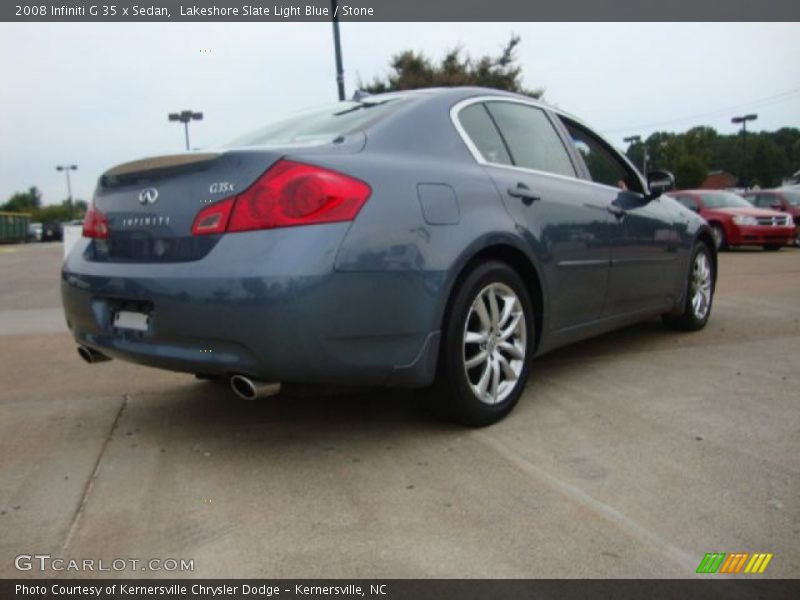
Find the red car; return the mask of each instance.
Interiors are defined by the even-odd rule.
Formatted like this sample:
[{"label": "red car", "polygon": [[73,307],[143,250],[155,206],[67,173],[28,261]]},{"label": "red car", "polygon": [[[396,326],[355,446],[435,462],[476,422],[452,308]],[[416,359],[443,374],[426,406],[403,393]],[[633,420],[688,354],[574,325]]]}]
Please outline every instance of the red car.
[{"label": "red car", "polygon": [[[782,188],[752,191],[745,194],[744,197],[755,206],[761,208],[767,208],[779,211],[792,216],[796,228],[800,235],[800,187],[794,188]],[[795,240],[795,245],[800,245],[800,237]]]},{"label": "red car", "polygon": [[710,224],[718,250],[733,246],[760,245],[766,250],[779,250],[782,246],[794,244],[797,234],[792,216],[783,212],[755,207],[742,197],[732,192],[712,190],[682,190],[669,192],[667,195],[699,214]]}]

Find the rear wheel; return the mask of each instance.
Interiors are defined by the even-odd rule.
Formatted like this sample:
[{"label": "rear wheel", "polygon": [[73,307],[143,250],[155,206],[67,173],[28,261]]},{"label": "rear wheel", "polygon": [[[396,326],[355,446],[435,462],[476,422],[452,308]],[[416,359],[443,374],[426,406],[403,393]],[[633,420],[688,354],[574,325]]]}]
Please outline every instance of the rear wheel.
[{"label": "rear wheel", "polygon": [[678,314],[664,315],[663,320],[666,326],[676,330],[693,331],[702,329],[706,324],[710,315],[715,287],[715,280],[714,265],[709,247],[703,242],[697,242],[692,255],[686,288],[687,292],[682,311]]},{"label": "rear wheel", "polygon": [[727,246],[727,242],[724,229],[722,225],[718,223],[712,223],[711,226],[711,232],[714,239],[714,242],[717,250],[724,250]]},{"label": "rear wheel", "polygon": [[455,292],[444,324],[439,375],[434,391],[434,403],[444,416],[471,426],[484,426],[500,420],[512,410],[522,393],[529,372],[534,343],[534,314],[530,297],[520,276],[507,264],[496,261],[488,261],[477,266],[464,280]]}]

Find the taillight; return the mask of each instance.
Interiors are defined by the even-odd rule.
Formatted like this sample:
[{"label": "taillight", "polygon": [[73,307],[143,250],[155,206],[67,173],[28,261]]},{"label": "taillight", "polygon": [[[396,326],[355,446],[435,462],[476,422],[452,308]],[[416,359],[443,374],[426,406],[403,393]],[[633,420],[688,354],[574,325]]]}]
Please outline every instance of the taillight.
[{"label": "taillight", "polygon": [[199,212],[194,221],[192,228],[192,235],[203,235],[208,234],[221,233],[225,231],[227,226],[230,213],[235,201],[235,196],[226,200],[216,203],[205,208]]},{"label": "taillight", "polygon": [[193,235],[286,227],[353,220],[371,194],[371,189],[366,183],[343,174],[319,167],[281,159],[248,189],[236,196],[205,208],[197,215],[192,230]]},{"label": "taillight", "polygon": [[107,217],[92,204],[89,207],[84,219],[82,235],[88,238],[103,239],[107,239],[109,235],[108,221]]}]

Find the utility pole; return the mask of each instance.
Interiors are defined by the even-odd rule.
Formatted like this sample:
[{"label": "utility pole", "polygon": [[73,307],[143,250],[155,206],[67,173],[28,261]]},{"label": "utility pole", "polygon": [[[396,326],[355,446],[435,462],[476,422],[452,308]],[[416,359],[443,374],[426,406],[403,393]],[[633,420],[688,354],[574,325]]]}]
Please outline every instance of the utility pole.
[{"label": "utility pole", "polygon": [[185,132],[185,137],[186,151],[190,150],[189,132],[188,125],[191,120],[203,120],[203,112],[195,112],[191,110],[184,110],[179,113],[168,113],[168,120],[171,122],[176,121],[184,124]]},{"label": "utility pole", "polygon": [[342,61],[338,13],[338,0],[331,0],[333,33],[334,37],[334,44],[336,68],[336,78],[339,101],[345,101],[344,73]]},{"label": "utility pole", "polygon": [[[642,144],[642,140],[640,135],[634,135],[627,137],[623,138],[623,141],[627,143],[631,146],[635,144]],[[643,145],[642,172],[642,173],[646,178],[647,168],[647,146]]]},{"label": "utility pole", "polygon": [[741,124],[742,144],[742,155],[740,172],[741,183],[746,191],[748,188],[747,158],[746,139],[747,132],[746,127],[747,121],[753,121],[757,119],[758,115],[756,114],[748,114],[731,118],[731,122],[735,124]]}]

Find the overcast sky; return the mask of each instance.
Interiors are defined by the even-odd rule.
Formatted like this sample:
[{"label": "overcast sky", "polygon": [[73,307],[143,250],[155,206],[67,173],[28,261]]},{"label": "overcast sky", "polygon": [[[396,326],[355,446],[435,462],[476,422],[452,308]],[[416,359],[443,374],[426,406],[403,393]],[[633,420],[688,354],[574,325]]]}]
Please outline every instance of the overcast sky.
[{"label": "overcast sky", "polygon": [[[204,121],[190,125],[193,148],[225,142],[284,113],[336,100],[331,27],[328,23],[179,24],[0,24],[0,32],[0,202],[32,185],[40,187],[46,204],[59,202],[67,196],[64,176],[53,168],[60,163],[76,163],[79,167],[73,178],[73,196],[90,200],[97,176],[113,164],[145,156],[184,150],[182,125],[167,122],[167,112],[189,108],[205,113]],[[499,24],[446,23],[382,24],[342,23],[341,28],[347,92],[351,95],[360,77],[364,82],[387,72],[390,56],[409,47],[439,58],[448,49],[460,44],[469,54],[497,53],[513,32],[523,37],[518,54],[527,88],[545,87],[545,100],[582,118],[620,147],[625,135],[647,135],[658,129],[681,131],[703,123],[727,134],[736,131],[729,118],[744,111],[759,113],[755,129],[773,130],[783,126],[800,127],[800,24]]]}]

